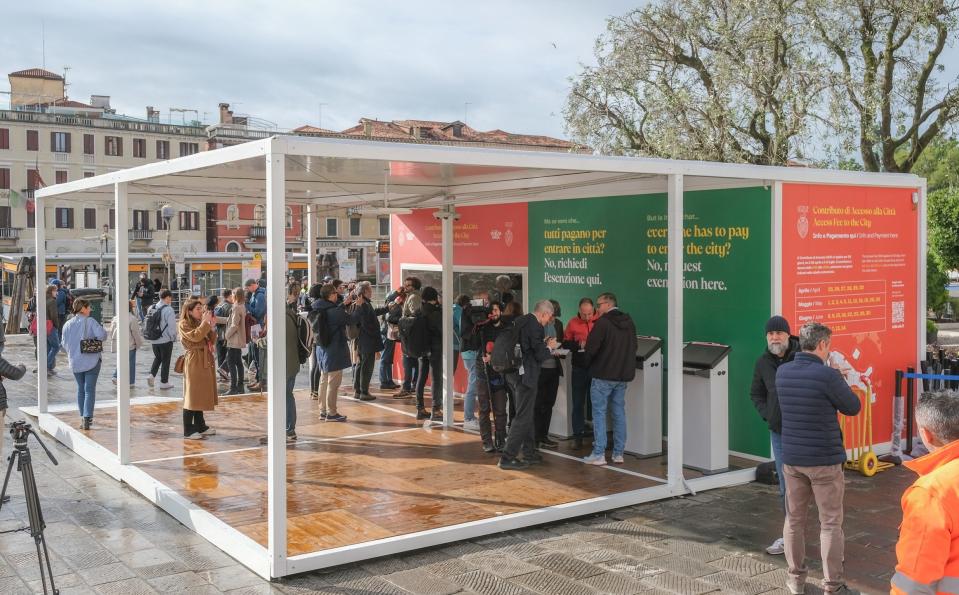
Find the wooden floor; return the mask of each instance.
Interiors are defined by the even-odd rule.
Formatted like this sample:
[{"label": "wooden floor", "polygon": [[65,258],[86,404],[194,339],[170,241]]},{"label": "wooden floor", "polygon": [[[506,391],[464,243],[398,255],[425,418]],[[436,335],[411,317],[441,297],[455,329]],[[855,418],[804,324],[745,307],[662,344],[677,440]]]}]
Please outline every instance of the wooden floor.
[{"label": "wooden floor", "polygon": [[[502,471],[495,466],[499,456],[483,453],[477,435],[415,421],[412,401],[394,401],[383,395],[372,404],[340,399],[340,412],[348,416],[346,424],[320,421],[317,403],[300,391],[297,395],[297,442],[287,448],[289,555],[296,555],[657,485],[666,472],[659,459],[640,461],[631,458],[625,467],[650,476],[582,464],[570,454],[545,452],[545,463],[523,471]],[[132,461],[144,471],[261,544],[267,545],[267,448],[258,444],[268,420],[264,395],[221,398],[219,407],[205,418],[218,434],[201,441],[182,440],[181,402],[134,405],[131,409]],[[103,446],[116,453],[116,409],[97,409],[94,428],[85,434]],[[75,426],[75,413],[60,413],[60,419]]]}]

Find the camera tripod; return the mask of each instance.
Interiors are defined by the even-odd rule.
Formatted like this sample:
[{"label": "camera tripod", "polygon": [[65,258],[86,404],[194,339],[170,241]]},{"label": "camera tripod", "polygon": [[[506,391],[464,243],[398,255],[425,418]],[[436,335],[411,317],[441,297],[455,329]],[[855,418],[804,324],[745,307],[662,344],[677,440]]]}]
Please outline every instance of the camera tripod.
[{"label": "camera tripod", "polygon": [[36,544],[40,573],[44,594],[48,593],[46,576],[49,576],[51,592],[55,595],[59,593],[55,586],[49,555],[43,532],[45,527],[32,465],[31,455],[27,443],[28,438],[32,434],[55,466],[58,462],[30,425],[23,421],[12,423],[10,433],[13,438],[14,448],[9,458],[9,462],[0,495],[0,510],[2,508],[11,473],[16,461],[17,470],[21,473],[27,510],[30,533]]}]

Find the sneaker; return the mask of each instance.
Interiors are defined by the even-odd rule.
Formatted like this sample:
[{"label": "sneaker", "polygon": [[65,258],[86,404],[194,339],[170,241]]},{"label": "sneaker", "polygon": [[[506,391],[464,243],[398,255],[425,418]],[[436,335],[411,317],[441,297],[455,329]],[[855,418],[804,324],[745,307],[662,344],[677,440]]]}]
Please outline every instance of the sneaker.
[{"label": "sneaker", "polygon": [[613,464],[623,464],[624,462],[624,458],[623,454],[613,454],[611,458]]},{"label": "sneaker", "polygon": [[167,382],[165,383],[161,382],[156,385],[158,389],[164,389],[162,390],[170,389],[174,388],[174,384]]},{"label": "sneaker", "polygon": [[521,470],[525,469],[529,467],[529,463],[515,458],[509,459],[511,458],[502,457],[499,462],[497,466],[501,469],[506,470]]},{"label": "sneaker", "polygon": [[431,421],[438,422],[443,420],[443,412],[440,410],[433,410],[431,416]]},{"label": "sneaker", "polygon": [[464,421],[463,430],[479,431],[480,427],[478,419],[473,419],[465,422]]},{"label": "sneaker", "polygon": [[419,409],[416,416],[417,421],[429,419],[431,416],[429,412],[424,409]]},{"label": "sneaker", "polygon": [[83,420],[83,429],[86,430],[90,430],[92,426],[92,422],[93,418],[91,417],[84,417]]},{"label": "sneaker", "polygon": [[483,441],[483,451],[486,453],[491,453],[497,451],[492,440],[487,439]]},{"label": "sneaker", "polygon": [[524,455],[523,460],[530,465],[539,464],[544,461],[544,457],[540,454],[535,452],[529,455]]},{"label": "sneaker", "polygon": [[599,454],[591,454],[583,458],[582,462],[593,465],[606,465],[607,461],[606,461],[604,452]]},{"label": "sneaker", "polygon": [[318,400],[318,393],[314,392],[311,392],[310,394],[311,400]]},{"label": "sneaker", "polygon": [[546,449],[554,450],[558,449],[558,442],[553,441],[548,438],[543,438],[538,441],[538,447]]},{"label": "sneaker", "polygon": [[295,432],[296,431],[287,431],[286,435],[286,439],[287,443],[295,442],[297,440],[297,436]]},{"label": "sneaker", "polygon": [[368,393],[362,393],[358,396],[358,400],[366,402],[373,401],[377,398]]},{"label": "sneaker", "polygon": [[189,440],[203,440],[204,436],[200,433],[198,432],[194,432],[184,437],[184,439]]},{"label": "sneaker", "polygon": [[326,421],[331,422],[343,422],[347,421],[347,417],[341,414],[337,414],[335,415],[329,415],[326,417]]},{"label": "sneaker", "polygon": [[328,418],[328,414],[325,412],[321,412],[319,415],[320,419],[325,421]]},{"label": "sneaker", "polygon": [[824,590],[824,593],[828,593],[842,595],[860,595],[860,591],[853,589],[849,588],[846,584],[842,584],[837,590],[832,591],[828,591]]},{"label": "sneaker", "polygon": [[380,389],[383,390],[394,390],[400,388],[400,385],[398,385],[394,383],[389,383],[387,384],[380,384]]},{"label": "sneaker", "polygon": [[770,546],[765,549],[766,553],[770,555],[784,555],[784,540],[780,537],[775,540]]},{"label": "sneaker", "polygon": [[403,400],[412,398],[414,396],[412,392],[406,391],[401,391],[394,394],[391,398],[395,400]]},{"label": "sneaker", "polygon": [[154,387],[155,383],[155,377],[151,375],[152,376],[148,376],[147,381],[149,387]]},{"label": "sneaker", "polygon": [[216,435],[216,430],[213,428],[209,427],[199,433],[202,435],[205,436],[211,436]]}]

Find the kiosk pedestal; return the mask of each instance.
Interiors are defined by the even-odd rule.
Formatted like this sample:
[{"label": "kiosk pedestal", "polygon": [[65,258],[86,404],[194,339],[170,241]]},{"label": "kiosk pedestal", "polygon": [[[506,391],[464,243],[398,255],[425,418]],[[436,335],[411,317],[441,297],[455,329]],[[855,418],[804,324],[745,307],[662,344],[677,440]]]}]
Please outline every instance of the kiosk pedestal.
[{"label": "kiosk pedestal", "polygon": [[559,355],[559,362],[562,372],[559,382],[556,401],[554,405],[548,433],[553,436],[563,439],[567,439],[573,436],[571,413],[573,409],[571,380],[572,376],[571,365],[571,354]]},{"label": "kiosk pedestal", "polygon": [[685,345],[683,352],[684,393],[683,406],[683,462],[685,467],[707,474],[727,471],[729,458],[728,435],[728,355],[731,350],[730,346],[713,343],[691,342]]},{"label": "kiosk pedestal", "polygon": [[627,425],[627,438],[625,451],[642,458],[662,455],[662,378],[663,374],[662,357],[662,339],[657,337],[637,336],[636,377],[627,387],[625,398],[625,405]]}]

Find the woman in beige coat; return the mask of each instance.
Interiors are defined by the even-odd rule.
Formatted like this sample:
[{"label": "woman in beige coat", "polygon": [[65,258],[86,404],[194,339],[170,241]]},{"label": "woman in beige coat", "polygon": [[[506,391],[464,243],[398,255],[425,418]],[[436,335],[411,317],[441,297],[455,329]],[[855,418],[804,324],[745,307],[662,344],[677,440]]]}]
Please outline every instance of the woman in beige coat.
[{"label": "woman in beige coat", "polygon": [[241,353],[248,343],[247,339],[245,322],[247,313],[245,305],[245,292],[242,287],[238,287],[233,290],[234,302],[226,324],[225,341],[227,349],[226,364],[230,376],[231,386],[228,395],[243,394],[244,369]]},{"label": "woman in beige coat", "polygon": [[178,329],[180,341],[186,351],[183,371],[184,379],[184,398],[183,413],[184,435],[185,439],[198,440],[215,434],[215,430],[207,426],[202,412],[213,410],[218,401],[215,368],[214,346],[216,341],[215,316],[213,312],[205,310],[202,300],[193,298],[187,301],[182,309]]}]

